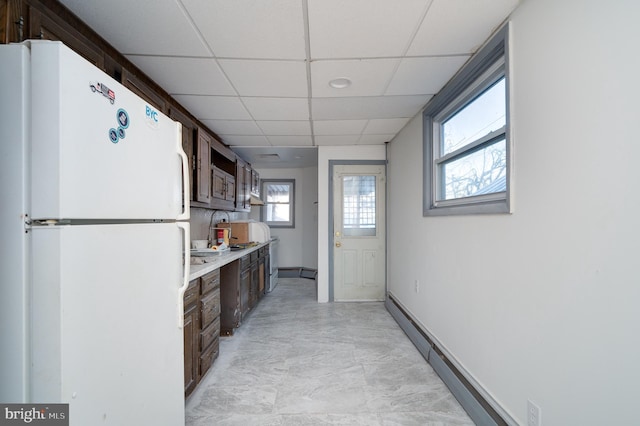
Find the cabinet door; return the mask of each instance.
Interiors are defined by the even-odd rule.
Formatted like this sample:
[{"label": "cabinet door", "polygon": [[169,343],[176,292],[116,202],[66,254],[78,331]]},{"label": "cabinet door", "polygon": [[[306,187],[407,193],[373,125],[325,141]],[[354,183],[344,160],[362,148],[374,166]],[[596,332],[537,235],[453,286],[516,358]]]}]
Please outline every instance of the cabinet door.
[{"label": "cabinet door", "polygon": [[225,173],[221,170],[214,167],[212,170],[212,178],[211,193],[213,198],[225,200],[227,187],[226,177]]},{"label": "cabinet door", "polygon": [[209,203],[210,199],[210,178],[211,174],[210,163],[210,147],[211,139],[200,127],[198,130],[197,154],[196,163],[196,201]]},{"label": "cabinet door", "polygon": [[99,68],[104,70],[104,55],[100,48],[85,37],[75,28],[60,18],[54,15],[49,16],[45,14],[33,7],[29,7],[29,38],[61,41]]},{"label": "cabinet door", "polygon": [[226,187],[225,196],[225,200],[235,203],[236,195],[235,197],[236,191],[236,185],[235,178],[231,176],[227,175],[225,179],[225,189]]},{"label": "cabinet door", "polygon": [[198,310],[196,304],[192,304],[185,312],[184,317],[184,374],[185,396],[187,396],[195,389],[198,379],[199,352],[198,348],[199,328]]},{"label": "cabinet door", "polygon": [[251,273],[250,302],[250,308],[252,309],[256,304],[258,299],[259,283],[259,270],[258,261],[251,263],[250,275]]},{"label": "cabinet door", "polygon": [[250,300],[251,276],[250,269],[247,269],[241,272],[240,281],[240,304],[242,319],[249,312],[250,308]]},{"label": "cabinet door", "polygon": [[248,194],[248,182],[246,176],[246,167],[245,163],[238,159],[236,169],[236,198],[235,211],[249,211],[250,206],[247,202]]},{"label": "cabinet door", "polygon": [[252,169],[251,174],[251,194],[259,198],[260,196],[260,180],[258,172]]}]

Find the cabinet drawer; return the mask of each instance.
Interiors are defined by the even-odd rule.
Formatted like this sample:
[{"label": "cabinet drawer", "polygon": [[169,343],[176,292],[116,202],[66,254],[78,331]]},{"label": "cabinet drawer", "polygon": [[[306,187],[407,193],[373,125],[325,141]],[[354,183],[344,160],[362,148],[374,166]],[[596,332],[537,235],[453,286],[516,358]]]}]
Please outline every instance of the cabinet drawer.
[{"label": "cabinet drawer", "polygon": [[221,289],[217,288],[205,296],[201,298],[201,308],[202,328],[206,328],[215,318],[219,316],[220,312],[220,290]]},{"label": "cabinet drawer", "polygon": [[206,351],[206,348],[219,336],[220,332],[220,318],[216,316],[216,318],[208,327],[201,331],[200,336],[200,351]]},{"label": "cabinet drawer", "polygon": [[250,262],[250,255],[248,254],[240,258],[240,271],[244,271],[244,270],[249,268]]},{"label": "cabinet drawer", "polygon": [[254,250],[254,251],[250,253],[250,261],[251,263],[256,262],[259,256],[259,250]]},{"label": "cabinet drawer", "polygon": [[266,252],[267,246],[262,246],[264,247],[259,248],[259,257],[263,257],[267,254]]},{"label": "cabinet drawer", "polygon": [[220,285],[220,271],[221,270],[217,269],[201,277],[202,282],[201,283],[201,294],[205,295],[206,294]]},{"label": "cabinet drawer", "polygon": [[219,340],[217,336],[211,345],[201,354],[200,359],[200,376],[203,377],[210,368],[214,361],[217,357],[219,352]]},{"label": "cabinet drawer", "polygon": [[185,309],[191,305],[195,304],[197,300],[199,292],[198,279],[195,279],[189,283],[189,285],[184,294],[184,307]]}]

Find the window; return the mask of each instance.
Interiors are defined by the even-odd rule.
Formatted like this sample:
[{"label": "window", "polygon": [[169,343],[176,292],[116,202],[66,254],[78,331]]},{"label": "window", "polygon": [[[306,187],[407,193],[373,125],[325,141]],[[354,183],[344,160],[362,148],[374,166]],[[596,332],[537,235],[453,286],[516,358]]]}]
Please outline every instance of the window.
[{"label": "window", "polygon": [[346,236],[376,236],[376,176],[372,175],[351,175],[342,177],[342,187],[343,198],[342,202],[343,218],[343,234]]},{"label": "window", "polygon": [[423,114],[425,166],[424,181],[424,215],[468,214],[481,213],[510,213],[509,197],[510,149],[508,101],[507,44],[508,27],[504,26],[427,105]]},{"label": "window", "polygon": [[261,211],[261,220],[266,223],[271,227],[294,228],[294,216],[295,206],[294,202],[295,186],[295,181],[287,179],[278,180],[262,179],[262,192],[264,200],[264,205]]}]

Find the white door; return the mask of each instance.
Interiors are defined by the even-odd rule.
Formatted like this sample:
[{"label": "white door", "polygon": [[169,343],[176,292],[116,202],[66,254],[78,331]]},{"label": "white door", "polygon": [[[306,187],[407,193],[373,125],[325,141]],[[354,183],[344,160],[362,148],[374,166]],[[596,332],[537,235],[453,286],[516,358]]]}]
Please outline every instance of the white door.
[{"label": "white door", "polygon": [[333,262],[334,266],[333,285],[335,301],[382,301],[385,297],[386,264],[385,259],[385,165],[335,165],[333,169],[334,224],[333,231]]},{"label": "white door", "polygon": [[172,426],[184,423],[184,381],[183,332],[179,319],[182,315],[180,288],[184,278],[183,267],[184,234],[177,223],[148,224],[82,225],[42,227],[32,230],[32,316],[31,395],[34,401],[70,403],[70,425],[161,425]]}]

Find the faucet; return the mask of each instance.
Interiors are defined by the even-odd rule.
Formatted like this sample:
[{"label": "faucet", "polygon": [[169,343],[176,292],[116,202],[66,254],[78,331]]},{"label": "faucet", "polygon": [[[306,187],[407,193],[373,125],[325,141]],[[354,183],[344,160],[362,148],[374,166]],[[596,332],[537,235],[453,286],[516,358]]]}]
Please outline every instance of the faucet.
[{"label": "faucet", "polygon": [[[212,229],[216,229],[213,226],[213,222],[214,218],[216,215],[216,213],[223,213],[225,214],[227,218],[227,222],[229,223],[231,222],[229,212],[228,212],[224,210],[213,210],[212,214],[211,214],[208,232],[208,238],[207,238],[210,243],[214,240],[211,239],[211,233]],[[231,228],[229,228],[229,235],[230,237]]]}]

